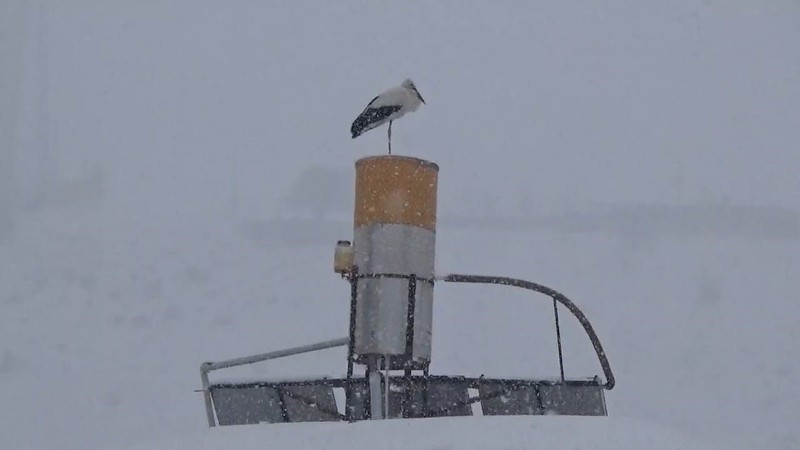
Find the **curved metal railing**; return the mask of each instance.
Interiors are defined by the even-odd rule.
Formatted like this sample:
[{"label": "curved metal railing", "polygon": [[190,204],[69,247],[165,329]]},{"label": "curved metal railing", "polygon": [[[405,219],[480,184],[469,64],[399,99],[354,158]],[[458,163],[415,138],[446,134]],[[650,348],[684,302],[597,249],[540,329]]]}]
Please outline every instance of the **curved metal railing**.
[{"label": "curved metal railing", "polygon": [[506,277],[459,274],[450,274],[440,278],[442,281],[456,283],[494,284],[517,287],[534,291],[548,296],[559,303],[565,306],[577,319],[589,337],[598,358],[606,380],[605,384],[603,385],[606,390],[611,390],[615,385],[615,379],[605,352],[599,339],[587,317],[572,301],[562,294],[555,290],[540,284],[524,280]]},{"label": "curved metal railing", "polygon": [[[204,362],[200,367],[202,387],[204,394],[209,426],[214,427],[215,423],[208,372],[215,370],[254,363],[318,350],[348,345],[348,370],[346,379],[342,380],[347,391],[347,410],[350,414],[350,388],[352,384],[354,331],[355,327],[355,311],[357,291],[357,280],[364,278],[400,278],[409,280],[409,322],[413,324],[414,301],[417,281],[432,283],[439,281],[456,283],[493,284],[517,287],[534,291],[545,295],[566,307],[577,319],[589,337],[601,365],[606,381],[602,386],[607,390],[611,390],[615,385],[615,379],[605,352],[599,339],[587,317],[573,302],[560,292],[540,284],[524,280],[506,277],[459,274],[450,274],[435,279],[425,278],[418,278],[414,275],[390,274],[359,274],[355,265],[349,277],[351,285],[351,302],[350,335],[345,338],[336,339],[315,344],[287,349],[251,356],[216,362]],[[413,339],[413,329],[408,329],[406,339]],[[561,359],[559,338],[559,356],[563,380],[563,363]],[[425,377],[430,377],[425,366]]]}]

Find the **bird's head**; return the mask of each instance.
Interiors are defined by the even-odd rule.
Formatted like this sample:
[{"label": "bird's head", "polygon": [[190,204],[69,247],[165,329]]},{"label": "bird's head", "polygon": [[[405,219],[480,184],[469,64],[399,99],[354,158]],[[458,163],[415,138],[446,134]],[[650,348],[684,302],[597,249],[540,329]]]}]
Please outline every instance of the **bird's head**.
[{"label": "bird's head", "polygon": [[415,85],[411,79],[406,79],[402,82],[401,86],[414,92],[421,102],[424,104],[426,103],[422,96],[420,94]]}]

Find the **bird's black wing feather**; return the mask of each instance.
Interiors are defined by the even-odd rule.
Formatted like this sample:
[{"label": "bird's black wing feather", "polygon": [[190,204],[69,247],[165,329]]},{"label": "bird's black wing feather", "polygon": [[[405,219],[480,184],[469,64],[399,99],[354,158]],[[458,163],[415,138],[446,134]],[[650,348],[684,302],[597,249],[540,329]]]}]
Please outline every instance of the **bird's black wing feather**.
[{"label": "bird's black wing feather", "polygon": [[378,95],[371,100],[365,108],[365,111],[380,97]]},{"label": "bird's black wing feather", "polygon": [[[368,107],[356,118],[351,127],[351,133],[353,138],[372,128],[371,126],[385,119],[401,109],[402,105],[388,105],[374,108]],[[374,98],[370,103],[374,102]]]}]

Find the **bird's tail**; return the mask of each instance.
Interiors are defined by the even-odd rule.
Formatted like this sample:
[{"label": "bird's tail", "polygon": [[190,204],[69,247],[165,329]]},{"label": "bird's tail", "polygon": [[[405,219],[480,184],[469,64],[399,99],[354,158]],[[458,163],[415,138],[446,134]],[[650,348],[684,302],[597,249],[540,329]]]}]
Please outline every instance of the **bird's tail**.
[{"label": "bird's tail", "polygon": [[367,130],[366,123],[362,120],[358,120],[362,118],[360,117],[353,122],[351,129],[352,138],[356,138],[362,134]]}]

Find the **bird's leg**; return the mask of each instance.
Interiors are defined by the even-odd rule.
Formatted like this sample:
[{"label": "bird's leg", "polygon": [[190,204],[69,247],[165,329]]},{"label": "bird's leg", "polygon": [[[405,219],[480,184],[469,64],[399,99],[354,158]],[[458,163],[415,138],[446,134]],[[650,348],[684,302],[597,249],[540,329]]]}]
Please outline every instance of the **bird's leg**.
[{"label": "bird's leg", "polygon": [[391,133],[392,121],[389,122],[388,133],[388,146],[389,154],[391,154]]}]

